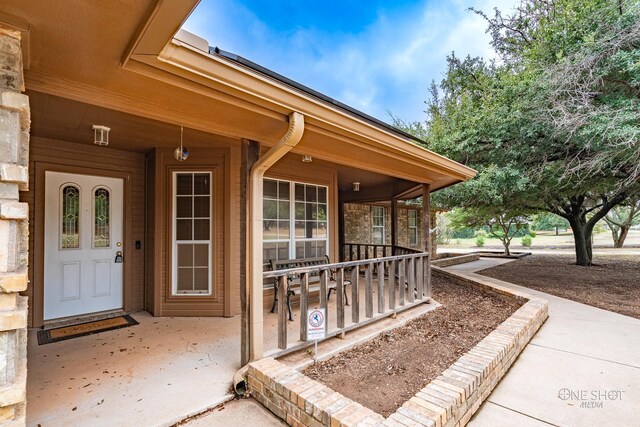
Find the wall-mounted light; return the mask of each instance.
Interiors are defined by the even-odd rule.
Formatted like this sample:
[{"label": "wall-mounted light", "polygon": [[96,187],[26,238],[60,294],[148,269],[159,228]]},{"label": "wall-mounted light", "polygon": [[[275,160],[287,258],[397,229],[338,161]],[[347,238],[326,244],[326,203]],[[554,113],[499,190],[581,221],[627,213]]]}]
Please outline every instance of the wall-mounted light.
[{"label": "wall-mounted light", "polygon": [[312,156],[308,155],[303,155],[302,158],[302,162],[307,163],[313,162],[312,161]]},{"label": "wall-mounted light", "polygon": [[189,152],[187,148],[183,146],[183,126],[181,126],[180,129],[181,130],[180,137],[180,146],[175,149],[174,152],[174,156],[177,160],[181,162],[186,160],[189,156]]},{"label": "wall-mounted light", "polygon": [[356,192],[360,191],[360,182],[356,182],[358,181],[354,182],[353,183],[353,191]]},{"label": "wall-mounted light", "polygon": [[94,144],[101,146],[107,146],[109,143],[109,134],[110,128],[102,125],[93,125],[92,127],[94,131]]}]

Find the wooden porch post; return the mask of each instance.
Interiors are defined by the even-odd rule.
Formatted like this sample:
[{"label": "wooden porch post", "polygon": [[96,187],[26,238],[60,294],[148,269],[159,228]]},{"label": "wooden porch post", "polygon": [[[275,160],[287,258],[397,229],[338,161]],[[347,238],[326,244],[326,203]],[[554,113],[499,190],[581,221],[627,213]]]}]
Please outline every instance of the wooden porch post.
[{"label": "wooden porch post", "polygon": [[[424,272],[425,278],[425,288],[430,292],[431,288],[431,249],[430,229],[431,225],[430,218],[430,184],[423,184],[422,193],[423,204],[422,217],[422,226],[423,248],[425,252],[429,254],[429,257],[427,263],[427,271]],[[431,296],[430,293],[427,296],[428,300]]]},{"label": "wooden porch post", "polygon": [[422,221],[422,226],[423,248],[425,252],[430,253],[430,184],[423,184],[422,195],[423,200]]},{"label": "wooden porch post", "polygon": [[248,263],[248,235],[247,230],[249,226],[248,218],[249,204],[249,200],[247,196],[249,187],[250,171],[253,165],[259,157],[260,151],[260,143],[254,141],[243,139],[241,146],[241,166],[240,195],[241,199],[240,214],[241,227],[240,228],[240,285],[241,319],[241,366],[246,365],[249,361],[249,322],[247,306],[247,299],[248,289],[247,285]]},{"label": "wooden porch post", "polygon": [[394,197],[391,200],[391,244],[392,248],[391,253],[392,256],[396,255],[395,253],[395,249],[398,244],[398,199]]},{"label": "wooden porch post", "polygon": [[345,261],[344,246],[345,241],[344,216],[344,203],[340,200],[338,200],[338,234],[339,232],[338,241],[338,260],[341,262]]}]

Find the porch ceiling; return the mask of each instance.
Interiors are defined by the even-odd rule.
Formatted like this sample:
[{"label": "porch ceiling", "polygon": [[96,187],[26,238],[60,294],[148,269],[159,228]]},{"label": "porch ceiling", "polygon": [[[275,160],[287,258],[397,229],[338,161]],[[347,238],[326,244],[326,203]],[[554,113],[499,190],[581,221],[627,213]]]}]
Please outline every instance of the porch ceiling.
[{"label": "porch ceiling", "polygon": [[[32,114],[32,127],[31,134],[36,137],[60,140],[76,143],[92,145],[94,137],[92,125],[96,124],[110,126],[109,147],[128,151],[145,152],[154,147],[171,148],[178,146],[180,133],[178,125],[147,118],[39,92],[28,90]],[[407,180],[338,163],[338,184],[342,201],[387,201],[394,197],[400,196],[405,199],[418,197],[421,193],[417,182]],[[190,148],[226,146],[231,143],[237,143],[237,139],[185,127],[184,138],[184,145]],[[352,183],[358,181],[361,185],[361,192],[352,192]],[[330,165],[335,163],[324,160],[314,158],[313,162]],[[406,191],[413,188],[417,189],[411,193]]]},{"label": "porch ceiling", "polygon": [[[339,197],[341,202],[380,202],[389,201],[393,198],[410,199],[420,196],[422,193],[422,185],[415,182],[351,167],[340,165],[338,168],[338,175]],[[353,191],[353,182],[360,182],[360,191]]]},{"label": "porch ceiling", "polygon": [[[61,140],[76,143],[93,145],[94,137],[92,125],[104,125],[110,128],[109,139],[109,148],[131,151],[145,152],[154,147],[172,148],[179,145],[180,129],[178,125],[151,119],[68,99],[33,91],[27,91],[30,100],[32,119],[31,135],[38,137]],[[189,128],[184,128],[184,145],[189,148],[227,146],[231,143],[237,143],[238,140]]]}]

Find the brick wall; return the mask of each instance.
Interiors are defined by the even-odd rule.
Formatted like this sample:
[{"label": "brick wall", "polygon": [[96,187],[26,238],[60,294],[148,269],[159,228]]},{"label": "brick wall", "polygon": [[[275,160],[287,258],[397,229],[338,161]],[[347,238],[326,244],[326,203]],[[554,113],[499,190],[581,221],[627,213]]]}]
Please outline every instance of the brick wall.
[{"label": "brick wall", "polygon": [[250,364],[248,370],[248,382],[252,396],[277,416],[293,427],[350,426],[376,426],[384,420],[382,416],[342,395],[326,386],[271,358],[267,358]]},{"label": "brick wall", "polygon": [[19,202],[19,192],[28,190],[28,161],[30,118],[30,110],[27,96],[20,93],[24,90],[20,36],[19,32],[0,27],[0,212],[0,425],[25,425],[26,377],[27,299],[18,294],[27,289],[28,237],[28,204]]},{"label": "brick wall", "polygon": [[[372,234],[372,210],[374,205],[362,204],[354,204],[348,203],[344,205],[344,241],[347,243],[373,243]],[[398,245],[403,247],[419,249],[423,248],[421,216],[421,209],[413,209],[418,211],[418,243],[414,245],[409,244],[408,212],[410,208],[398,206]],[[391,244],[391,207],[384,206],[385,244]]]}]

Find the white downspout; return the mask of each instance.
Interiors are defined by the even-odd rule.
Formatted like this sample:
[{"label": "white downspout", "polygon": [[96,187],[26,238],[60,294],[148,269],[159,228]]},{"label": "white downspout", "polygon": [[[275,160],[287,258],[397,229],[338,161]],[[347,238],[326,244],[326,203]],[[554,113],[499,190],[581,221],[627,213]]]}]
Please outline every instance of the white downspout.
[{"label": "white downspout", "polygon": [[250,218],[249,241],[249,284],[248,288],[249,332],[249,361],[260,360],[263,356],[263,281],[262,274],[263,254],[263,178],[266,171],[293,148],[298,144],[302,137],[304,130],[304,116],[297,112],[292,112],[289,116],[289,128],[285,135],[254,164],[250,173],[250,209],[249,214]]}]

